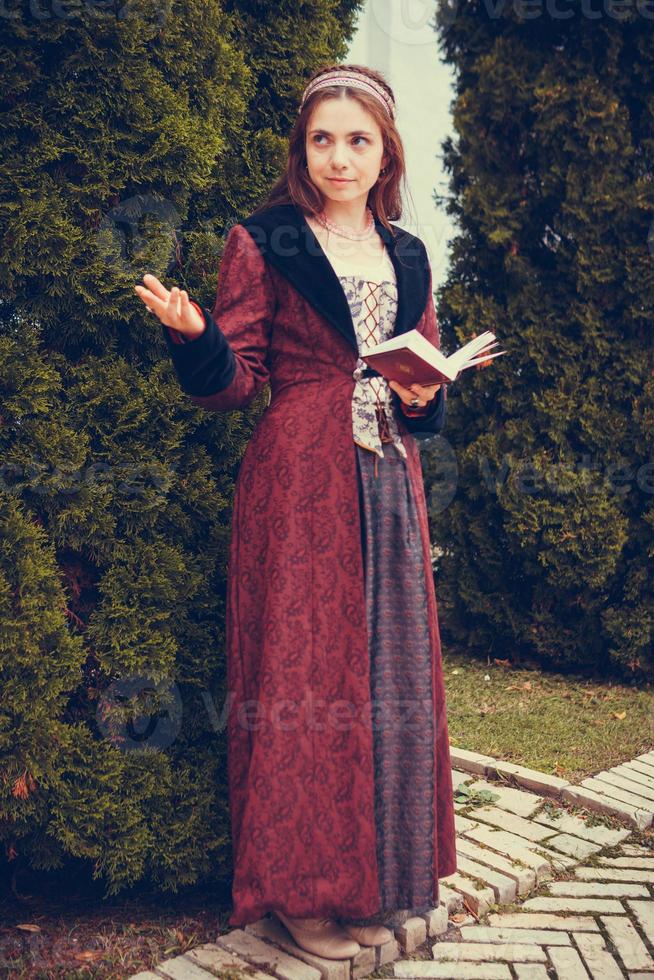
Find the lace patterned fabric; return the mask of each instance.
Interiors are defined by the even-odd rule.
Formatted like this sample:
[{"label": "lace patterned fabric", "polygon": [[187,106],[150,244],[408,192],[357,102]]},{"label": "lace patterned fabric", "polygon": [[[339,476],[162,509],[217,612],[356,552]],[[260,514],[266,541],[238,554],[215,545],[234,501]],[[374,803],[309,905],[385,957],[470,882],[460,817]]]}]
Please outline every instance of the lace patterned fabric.
[{"label": "lace patterned fabric", "polygon": [[[359,347],[361,353],[392,337],[397,313],[398,293],[394,267],[386,249],[375,270],[350,271],[348,262],[325,249],[326,254],[337,274],[349,304]],[[383,443],[393,443],[400,454],[406,459],[407,454],[398,429],[392,398],[392,391],[384,377],[363,378],[360,373],[368,366],[360,356],[354,374],[356,382],[352,400],[353,439],[357,444],[384,458]]]}]

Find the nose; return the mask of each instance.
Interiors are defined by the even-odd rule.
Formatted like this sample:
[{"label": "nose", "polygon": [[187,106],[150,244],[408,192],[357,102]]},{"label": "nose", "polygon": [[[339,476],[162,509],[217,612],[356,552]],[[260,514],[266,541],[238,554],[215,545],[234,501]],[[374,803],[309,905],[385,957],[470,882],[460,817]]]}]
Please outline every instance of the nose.
[{"label": "nose", "polygon": [[345,149],[342,147],[336,146],[334,149],[331,160],[332,169],[339,171],[343,170],[347,165]]}]

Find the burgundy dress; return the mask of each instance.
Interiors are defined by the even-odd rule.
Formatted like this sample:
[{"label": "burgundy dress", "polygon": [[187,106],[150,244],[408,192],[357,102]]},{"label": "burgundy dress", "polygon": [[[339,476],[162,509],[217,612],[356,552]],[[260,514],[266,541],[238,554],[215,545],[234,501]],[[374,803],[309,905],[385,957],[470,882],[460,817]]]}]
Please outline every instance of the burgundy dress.
[{"label": "burgundy dress", "polygon": [[[426,252],[420,240],[399,228],[397,242],[377,223],[389,254],[378,278],[344,273],[320,247],[299,209],[283,204],[234,225],[226,240],[213,312],[203,308],[205,332],[190,343],[168,328],[163,329],[180,383],[196,404],[214,412],[246,406],[267,381],[271,386],[271,402],[257,423],[240,466],[235,493],[228,575],[227,630],[229,788],[234,864],[232,927],[244,925],[277,908],[292,916],[334,916],[354,922],[394,922],[438,904],[438,880],[456,871],[453,799],[439,635],[427,514],[418,443],[443,429],[446,388],[442,387],[426,410],[411,412],[380,377],[363,377],[362,347],[415,327],[437,346],[439,339]],[[280,228],[297,244],[281,246]]]}]

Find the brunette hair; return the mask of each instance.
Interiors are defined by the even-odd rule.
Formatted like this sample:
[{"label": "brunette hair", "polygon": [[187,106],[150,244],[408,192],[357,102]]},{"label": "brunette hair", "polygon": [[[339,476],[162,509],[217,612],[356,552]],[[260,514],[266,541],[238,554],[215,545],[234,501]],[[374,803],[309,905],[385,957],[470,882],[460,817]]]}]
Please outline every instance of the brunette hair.
[{"label": "brunette hair", "polygon": [[[394,121],[379,100],[372,95],[360,89],[341,84],[328,86],[310,94],[300,111],[289,136],[286,169],[272,187],[265,202],[256,209],[255,214],[275,205],[292,203],[302,208],[304,212],[313,215],[322,211],[326,198],[311,180],[306,167],[306,130],[313,110],[326,98],[350,97],[357,100],[374,118],[380,126],[387,163],[385,171],[368,193],[368,205],[377,219],[393,234],[389,221],[399,219],[403,212],[402,198],[399,188],[401,180],[406,183],[406,168],[402,141]],[[353,69],[375,80],[395,99],[391,87],[380,73],[366,66],[351,64],[327,64],[316,70],[306,84],[335,69]]]}]

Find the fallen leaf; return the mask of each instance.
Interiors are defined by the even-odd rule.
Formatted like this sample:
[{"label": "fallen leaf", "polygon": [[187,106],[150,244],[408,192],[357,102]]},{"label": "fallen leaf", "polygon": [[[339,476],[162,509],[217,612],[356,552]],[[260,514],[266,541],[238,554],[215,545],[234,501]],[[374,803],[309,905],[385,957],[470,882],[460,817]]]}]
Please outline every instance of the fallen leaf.
[{"label": "fallen leaf", "polygon": [[614,717],[619,720],[624,720],[626,716],[626,711],[618,712],[613,711],[615,712],[612,712],[613,717]]},{"label": "fallen leaf", "polygon": [[75,959],[86,962],[91,961],[95,961],[102,958],[104,954],[103,950],[88,950],[76,952],[73,955]]},{"label": "fallen leaf", "polygon": [[510,666],[511,662],[509,659],[502,659],[494,658],[493,662],[498,665],[506,666]]},{"label": "fallen leaf", "polygon": [[523,683],[523,689],[530,690],[532,689],[532,685],[530,681],[527,681]]},{"label": "fallen leaf", "polygon": [[16,928],[32,932],[41,932],[41,928],[35,924],[16,924]]}]

